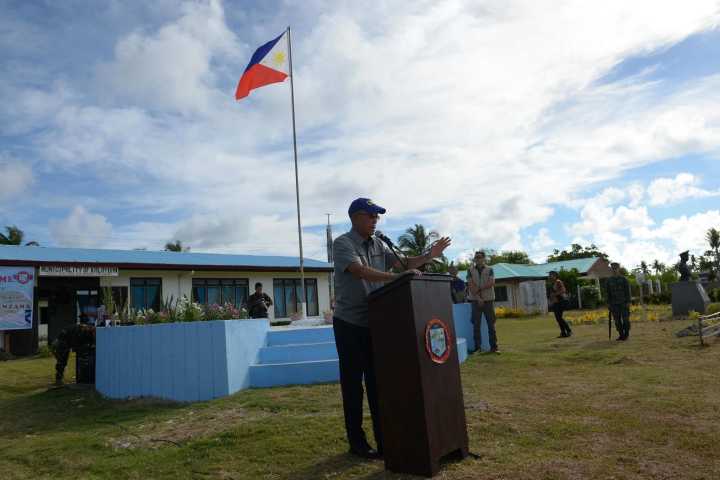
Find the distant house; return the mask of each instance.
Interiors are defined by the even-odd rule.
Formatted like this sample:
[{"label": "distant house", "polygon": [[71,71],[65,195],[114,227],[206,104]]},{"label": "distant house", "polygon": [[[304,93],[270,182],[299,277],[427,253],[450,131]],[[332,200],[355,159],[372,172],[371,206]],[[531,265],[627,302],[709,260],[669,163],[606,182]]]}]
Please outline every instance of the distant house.
[{"label": "distant house", "polygon": [[[546,281],[550,271],[556,271],[576,269],[582,277],[595,280],[599,288],[601,278],[606,278],[612,275],[608,260],[598,257],[586,258],[532,265],[501,263],[492,265],[496,278],[495,293],[496,298],[495,305],[510,308],[520,308],[528,312],[535,311],[543,313],[548,312]],[[463,271],[458,275],[465,280],[467,272]]]}]

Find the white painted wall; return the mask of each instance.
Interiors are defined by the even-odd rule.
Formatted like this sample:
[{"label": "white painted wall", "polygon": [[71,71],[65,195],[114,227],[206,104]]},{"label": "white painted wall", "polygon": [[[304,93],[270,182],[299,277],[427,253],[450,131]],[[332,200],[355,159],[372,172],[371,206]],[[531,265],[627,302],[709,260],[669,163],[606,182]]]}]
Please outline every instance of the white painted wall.
[{"label": "white painted wall", "polygon": [[[274,300],[273,279],[286,278],[299,278],[299,273],[285,272],[248,272],[226,271],[200,271],[154,270],[119,270],[119,277],[104,277],[100,279],[100,287],[128,287],[129,292],[130,278],[160,278],[162,282],[162,294],[164,299],[168,300],[172,297],[176,299],[184,295],[190,298],[192,290],[192,278],[235,278],[248,280],[250,293],[254,293],[254,284],[260,281],[263,285],[263,291],[269,295]],[[317,280],[318,300],[320,317],[323,312],[330,309],[329,286],[329,274],[325,272],[305,272],[305,279],[313,278]],[[274,309],[269,308],[270,319],[274,318]]]}]

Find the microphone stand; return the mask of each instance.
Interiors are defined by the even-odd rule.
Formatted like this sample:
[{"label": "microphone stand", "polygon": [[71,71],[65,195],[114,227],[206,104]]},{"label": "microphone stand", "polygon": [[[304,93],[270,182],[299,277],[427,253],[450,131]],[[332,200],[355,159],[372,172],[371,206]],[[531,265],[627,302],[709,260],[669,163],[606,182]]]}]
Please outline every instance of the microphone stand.
[{"label": "microphone stand", "polygon": [[387,245],[395,257],[404,269],[404,270],[408,270],[407,260],[405,256],[393,243],[389,238],[380,232],[376,230],[375,234],[381,241]]}]

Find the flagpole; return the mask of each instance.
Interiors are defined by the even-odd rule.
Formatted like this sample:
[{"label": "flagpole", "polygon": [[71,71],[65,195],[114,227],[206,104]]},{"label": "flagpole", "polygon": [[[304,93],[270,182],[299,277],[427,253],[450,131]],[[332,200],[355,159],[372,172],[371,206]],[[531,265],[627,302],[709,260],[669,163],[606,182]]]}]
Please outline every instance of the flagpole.
[{"label": "flagpole", "polygon": [[304,263],[302,237],[301,218],[300,210],[299,189],[296,130],[294,98],[294,85],[293,81],[294,77],[292,65],[292,58],[291,37],[290,26],[287,27],[288,53],[291,93],[291,108],[292,116],[293,138],[294,163],[295,173],[296,199],[297,214],[298,234],[300,262],[301,290],[301,314],[304,318],[307,312],[306,305],[305,278],[304,273]]}]

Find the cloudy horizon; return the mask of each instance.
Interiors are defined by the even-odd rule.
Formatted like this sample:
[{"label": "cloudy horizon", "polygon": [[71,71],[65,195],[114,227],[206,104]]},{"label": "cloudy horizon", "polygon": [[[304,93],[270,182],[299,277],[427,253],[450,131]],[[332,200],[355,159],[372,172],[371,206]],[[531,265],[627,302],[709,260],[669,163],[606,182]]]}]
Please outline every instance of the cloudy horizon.
[{"label": "cloudy horizon", "polygon": [[679,251],[705,252],[704,232],[720,223],[720,1],[667,2],[552,2],[553,8],[535,1],[349,2],[255,2],[162,0],[154,2],[5,2],[0,27],[3,75],[0,81],[0,225],[16,225],[40,245],[157,250],[177,238],[197,252],[298,255],[288,82],[259,89],[238,103],[233,98],[236,84],[254,50],[292,24],[304,247],[308,258],[325,259],[325,226],[328,212],[336,235],[348,229],[347,206],[354,197],[369,196],[389,210],[379,228],[394,238],[417,222],[454,239],[448,258],[463,258],[476,247],[527,251],[535,262],[574,243],[593,244],[629,267],[655,260],[674,265]]}]

